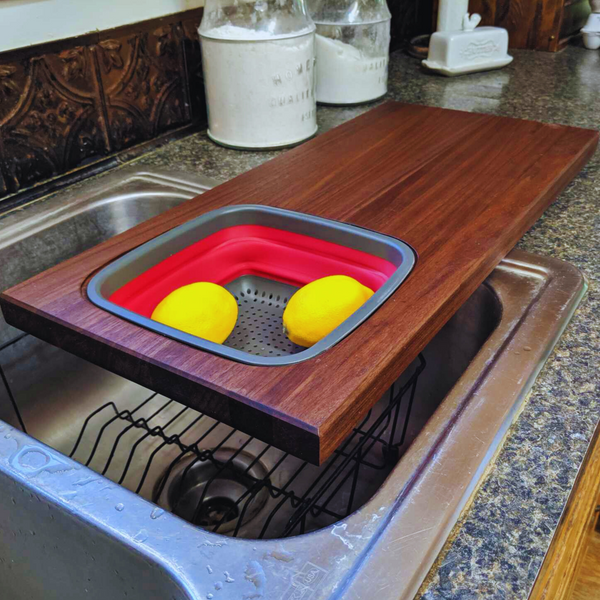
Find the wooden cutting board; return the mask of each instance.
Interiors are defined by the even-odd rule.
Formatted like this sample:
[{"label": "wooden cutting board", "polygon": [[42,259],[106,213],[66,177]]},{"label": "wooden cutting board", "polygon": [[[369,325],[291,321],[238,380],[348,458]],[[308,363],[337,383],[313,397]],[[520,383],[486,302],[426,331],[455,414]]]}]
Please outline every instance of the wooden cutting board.
[{"label": "wooden cutting board", "polygon": [[[214,189],[136,227],[1,294],[0,302],[7,321],[20,329],[314,463],[322,463],[556,197],[592,155],[598,140],[597,131],[389,102]],[[162,233],[205,212],[227,205],[249,203],[277,206],[358,225],[404,239],[418,252],[417,264],[408,279],[378,311],[343,341],[315,359],[284,367],[262,367],[243,365],[187,346],[129,323],[92,305],[86,297],[86,283],[92,274],[119,256]]]}]

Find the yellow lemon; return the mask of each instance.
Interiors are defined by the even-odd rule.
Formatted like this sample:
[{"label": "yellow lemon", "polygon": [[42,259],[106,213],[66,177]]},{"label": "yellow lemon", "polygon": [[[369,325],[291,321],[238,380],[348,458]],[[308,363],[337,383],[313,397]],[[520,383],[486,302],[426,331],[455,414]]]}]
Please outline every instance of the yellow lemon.
[{"label": "yellow lemon", "polygon": [[233,295],[222,286],[207,282],[198,282],[178,288],[172,292],[161,301],[153,311],[151,318],[163,324],[207,340],[218,343],[223,343],[230,334],[235,326],[238,314],[238,305]]},{"label": "yellow lemon", "polygon": [[316,280],[300,288],[290,299],[283,313],[283,319],[284,331],[290,340],[299,345],[307,347],[311,346],[327,335],[359,308],[375,293],[351,277],[340,275],[333,275]]}]

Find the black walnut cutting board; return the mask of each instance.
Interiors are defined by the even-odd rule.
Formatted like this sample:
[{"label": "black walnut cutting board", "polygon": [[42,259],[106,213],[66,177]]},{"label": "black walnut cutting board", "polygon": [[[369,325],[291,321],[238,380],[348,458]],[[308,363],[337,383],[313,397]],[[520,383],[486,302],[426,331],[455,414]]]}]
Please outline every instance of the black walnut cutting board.
[{"label": "black walnut cutting board", "polygon": [[[312,462],[321,464],[535,221],[590,158],[599,140],[597,131],[389,102],[208,192],[138,226],[1,294],[0,302],[7,321],[18,328]],[[138,327],[90,304],[84,289],[91,275],[115,258],[166,231],[201,214],[229,204],[266,204],[351,223],[404,239],[418,252],[418,262],[408,279],[382,307],[347,338],[317,358],[285,367],[249,366],[218,357]]]}]

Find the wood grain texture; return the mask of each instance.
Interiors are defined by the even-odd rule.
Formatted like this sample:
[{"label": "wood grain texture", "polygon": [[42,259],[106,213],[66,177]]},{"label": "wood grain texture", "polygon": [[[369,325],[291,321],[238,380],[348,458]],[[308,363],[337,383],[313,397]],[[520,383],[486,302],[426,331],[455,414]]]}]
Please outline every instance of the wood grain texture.
[{"label": "wood grain texture", "polygon": [[510,46],[514,48],[526,48],[540,50],[556,51],[557,47],[563,8],[565,0],[499,0],[499,4],[496,10],[496,25],[505,28],[509,31]]},{"label": "wood grain texture", "polygon": [[[598,516],[595,509],[599,501],[600,481],[600,428],[597,428],[558,527],[531,594],[529,600],[572,600],[582,570],[589,544]],[[596,595],[589,596],[589,600],[600,597],[600,588],[596,588]],[[600,576],[600,562],[595,570]],[[600,577],[596,580],[600,583]]]},{"label": "wood grain texture", "polygon": [[[589,6],[586,0],[577,0],[573,3],[568,0],[470,0],[469,11],[473,13],[479,13],[482,17],[482,25],[503,27],[509,32],[509,48],[515,48],[542,50],[556,52],[562,48],[565,40],[583,26],[589,12]],[[434,0],[434,30],[439,0]]]},{"label": "wood grain texture", "polygon": [[480,14],[482,18],[482,25],[491,25],[495,24],[495,18],[497,6],[496,0],[470,0],[469,7],[470,12]]},{"label": "wood grain texture", "polygon": [[[598,132],[512,119],[389,102],[206,193],[132,229],[4,293],[0,298],[6,321],[53,344],[318,464],[324,461],[394,381],[588,160],[597,145]],[[122,254],[156,236],[207,211],[227,205],[248,203],[277,206],[354,224],[399,237],[417,249],[417,266],[399,290],[369,319],[339,344],[312,360],[284,367],[257,367],[235,363],[152,333],[97,308],[86,299],[85,283],[93,273]]]},{"label": "wood grain texture", "polygon": [[594,530],[590,535],[587,547],[578,576],[576,580],[570,600],[597,600],[600,596],[600,532]]}]

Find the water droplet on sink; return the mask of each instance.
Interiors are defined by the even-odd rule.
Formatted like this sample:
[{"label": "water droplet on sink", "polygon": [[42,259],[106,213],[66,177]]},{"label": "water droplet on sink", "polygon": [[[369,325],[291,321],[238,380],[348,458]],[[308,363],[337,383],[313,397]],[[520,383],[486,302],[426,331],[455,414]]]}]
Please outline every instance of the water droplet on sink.
[{"label": "water droplet on sink", "polygon": [[224,584],[220,581],[219,581],[215,583],[215,586],[214,586],[217,591],[221,589],[222,589],[223,585]]},{"label": "water droplet on sink", "polygon": [[285,562],[290,562],[294,560],[293,554],[287,551],[281,550],[273,550],[270,554],[270,556],[277,560]]},{"label": "water droplet on sink", "polygon": [[153,520],[157,519],[164,514],[165,511],[162,509],[158,507],[154,508],[151,514],[151,517]]},{"label": "water droplet on sink", "polygon": [[212,593],[208,593],[207,595],[207,599],[210,600],[213,598],[213,594]]},{"label": "water droplet on sink", "polygon": [[529,346],[524,346],[523,350],[527,352],[531,351],[533,349]]},{"label": "water droplet on sink", "polygon": [[142,529],[137,534],[134,538],[134,541],[138,543],[142,543],[146,541],[148,538],[148,534],[146,530]]},{"label": "water droplet on sink", "polygon": [[211,566],[210,565],[206,565],[208,566],[206,567],[209,574],[212,574],[213,572],[213,570]]},{"label": "water droplet on sink", "polygon": [[235,581],[232,577],[230,577],[229,573],[226,571],[224,571],[224,574],[226,578],[226,583],[231,583]]},{"label": "water droplet on sink", "polygon": [[116,510],[120,512],[124,510],[124,508],[125,508],[123,503],[118,503],[115,507]]},{"label": "water droplet on sink", "polygon": [[97,481],[97,478],[93,477],[87,477],[73,483],[74,486],[80,486],[82,487],[87,485],[90,483]]}]

